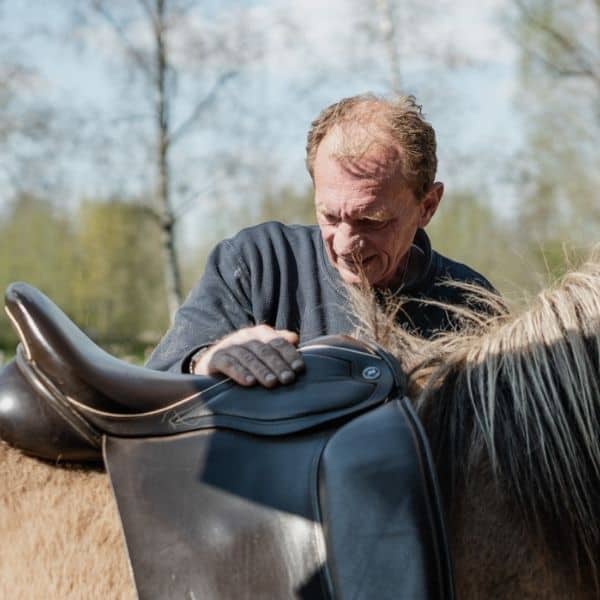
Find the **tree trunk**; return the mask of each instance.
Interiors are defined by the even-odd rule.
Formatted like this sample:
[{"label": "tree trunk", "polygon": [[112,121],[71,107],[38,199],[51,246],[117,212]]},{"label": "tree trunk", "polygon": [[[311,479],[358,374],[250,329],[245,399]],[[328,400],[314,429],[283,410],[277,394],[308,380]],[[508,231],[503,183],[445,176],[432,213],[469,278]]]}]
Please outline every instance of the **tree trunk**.
[{"label": "tree trunk", "polygon": [[172,322],[176,311],[181,303],[182,297],[181,277],[177,252],[175,228],[176,221],[171,201],[169,153],[170,116],[167,96],[166,81],[168,67],[164,36],[165,22],[165,0],[156,0],[156,21],[155,25],[156,47],[156,121],[158,135],[157,144],[157,167],[158,175],[156,193],[159,212],[162,237],[162,247],[165,283],[168,311]]},{"label": "tree trunk", "polygon": [[396,43],[397,38],[392,3],[393,0],[377,0],[377,4],[380,14],[380,27],[386,53],[388,57],[390,70],[389,77],[391,91],[398,94],[401,90],[401,79],[400,58],[398,49]]}]

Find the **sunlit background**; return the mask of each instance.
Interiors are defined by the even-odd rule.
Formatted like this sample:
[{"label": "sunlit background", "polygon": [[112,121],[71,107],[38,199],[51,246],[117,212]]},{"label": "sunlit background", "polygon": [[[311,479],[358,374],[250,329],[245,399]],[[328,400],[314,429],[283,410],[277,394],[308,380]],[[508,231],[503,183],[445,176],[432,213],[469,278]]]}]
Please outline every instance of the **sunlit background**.
[{"label": "sunlit background", "polygon": [[[447,185],[443,205],[428,229],[436,249],[481,271],[505,294],[517,300],[557,276],[600,238],[600,4],[595,0],[329,0],[213,1],[175,0],[0,0],[0,286],[22,279],[42,289],[99,343],[120,354],[144,355],[168,325],[169,313],[201,273],[208,251],[220,239],[261,220],[313,223],[312,188],[303,163],[307,128],[322,108],[343,97],[366,91],[414,94],[438,134],[439,178]],[[15,338],[6,318],[0,321],[0,349],[6,358],[14,351]]]}]

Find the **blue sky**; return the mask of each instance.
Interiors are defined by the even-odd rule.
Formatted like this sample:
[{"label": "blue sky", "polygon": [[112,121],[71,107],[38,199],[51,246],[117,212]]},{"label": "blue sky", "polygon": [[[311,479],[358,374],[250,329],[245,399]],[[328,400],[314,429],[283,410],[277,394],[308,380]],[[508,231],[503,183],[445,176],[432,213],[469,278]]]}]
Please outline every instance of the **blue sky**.
[{"label": "blue sky", "polygon": [[[299,0],[293,3],[273,2],[211,2],[186,28],[185,35],[192,40],[196,31],[226,37],[242,21],[264,47],[264,56],[257,62],[248,61],[235,81],[223,89],[214,112],[206,117],[176,151],[175,158],[182,160],[182,179],[193,180],[203,196],[235,196],[252,186],[252,178],[273,177],[275,184],[288,183],[301,188],[309,183],[303,167],[305,135],[310,121],[322,107],[344,96],[365,91],[386,92],[385,69],[380,66],[381,51],[352,32],[357,22],[375,22],[356,0],[332,0],[324,5],[316,0]],[[486,0],[473,4],[464,0],[415,3],[401,14],[398,21],[404,26],[399,37],[405,91],[416,95],[437,131],[440,160],[439,176],[451,190],[476,182],[486,187],[499,207],[509,205],[511,190],[500,167],[519,148],[521,125],[513,110],[517,90],[514,48],[502,30],[499,16],[500,0]],[[14,0],[4,7],[3,23],[23,59],[36,67],[40,76],[28,92],[30,100],[49,99],[67,119],[70,112],[90,116],[88,126],[105,121],[104,132],[123,141],[100,160],[81,151],[60,158],[73,198],[104,193],[143,190],[149,179],[144,151],[133,147],[141,129],[123,128],[118,115],[147,113],[144,95],[135,87],[128,88],[127,79],[118,68],[118,44],[99,23],[77,30],[70,28],[65,3],[36,3]],[[234,182],[219,160],[236,152],[240,153],[239,163],[250,165]],[[190,215],[188,229],[202,228],[207,218],[200,201]],[[181,83],[182,91],[200,81],[200,89],[210,88],[210,69]],[[178,117],[185,115],[186,99],[183,92]],[[143,32],[132,30],[132,34],[143,44]],[[39,32],[41,28],[50,29],[51,36]],[[186,70],[185,56],[180,56],[181,66]],[[265,165],[255,170],[253,162]]]}]

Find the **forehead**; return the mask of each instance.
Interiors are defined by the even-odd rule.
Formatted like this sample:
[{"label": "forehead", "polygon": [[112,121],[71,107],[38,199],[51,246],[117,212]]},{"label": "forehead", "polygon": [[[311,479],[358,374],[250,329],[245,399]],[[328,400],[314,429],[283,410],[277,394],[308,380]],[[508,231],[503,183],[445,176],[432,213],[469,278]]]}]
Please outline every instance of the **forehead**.
[{"label": "forehead", "polygon": [[363,168],[368,169],[368,173],[374,176],[383,177],[387,174],[401,172],[402,162],[402,150],[399,144],[381,124],[372,121],[366,122],[358,120],[353,122],[347,122],[335,125],[327,134],[318,146],[315,159],[318,163],[327,158],[335,159],[351,168],[359,165]]},{"label": "forehead", "polygon": [[340,211],[356,213],[367,213],[372,216],[396,211],[408,186],[402,173],[402,154],[399,148],[391,143],[383,143],[372,135],[369,140],[360,139],[353,145],[349,145],[340,131],[334,131],[328,134],[319,146],[315,159],[314,168],[315,198],[318,209],[322,211]]}]

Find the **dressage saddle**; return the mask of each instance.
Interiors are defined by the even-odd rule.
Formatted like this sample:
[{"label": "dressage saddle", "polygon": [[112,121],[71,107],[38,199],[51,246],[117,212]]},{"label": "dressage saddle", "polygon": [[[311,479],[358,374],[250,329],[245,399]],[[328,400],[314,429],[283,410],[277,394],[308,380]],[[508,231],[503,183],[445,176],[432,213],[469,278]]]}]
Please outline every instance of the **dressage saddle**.
[{"label": "dressage saddle", "polygon": [[34,456],[57,461],[104,461],[117,504],[139,598],[242,599],[450,599],[454,598],[451,563],[437,483],[423,430],[404,392],[404,378],[393,358],[380,348],[342,336],[318,338],[300,348],[307,368],[293,385],[271,389],[239,387],[228,379],[157,372],[125,363],[102,351],[49,299],[33,287],[18,282],[6,290],[6,310],[21,339],[15,359],[0,372],[0,438]]}]

